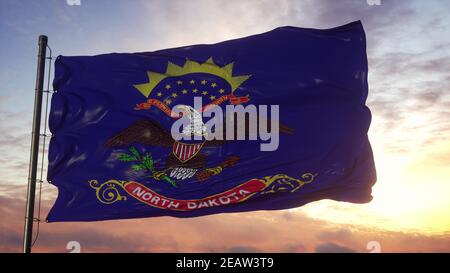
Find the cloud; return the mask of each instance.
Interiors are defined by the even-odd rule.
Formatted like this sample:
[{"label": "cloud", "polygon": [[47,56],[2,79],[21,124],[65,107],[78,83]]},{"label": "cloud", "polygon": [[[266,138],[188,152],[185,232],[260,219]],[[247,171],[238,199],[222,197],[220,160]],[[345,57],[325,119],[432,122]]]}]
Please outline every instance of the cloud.
[{"label": "cloud", "polygon": [[399,53],[390,53],[373,61],[372,66],[371,96],[369,97],[368,104],[372,110],[373,120],[371,131],[373,136],[379,139],[384,148],[393,153],[400,151],[407,153],[412,152],[408,148],[413,146],[420,149],[426,148],[428,143],[435,143],[450,138],[450,122],[448,111],[450,103],[450,97],[447,91],[450,87],[450,77],[445,73],[450,67],[450,57],[431,57],[424,53],[421,57],[415,54]]},{"label": "cloud", "polygon": [[[181,219],[168,217],[95,222],[41,223],[39,237],[34,248],[34,252],[68,252],[66,246],[69,241],[78,241],[81,245],[81,252],[231,252],[235,253],[256,252],[342,252],[346,251],[367,252],[366,246],[369,241],[379,241],[383,252],[443,252],[450,251],[450,234],[436,235],[425,235],[417,233],[395,232],[361,226],[337,224],[331,222],[309,218],[299,210],[289,210],[285,211],[255,212],[232,214],[223,214],[194,218]],[[0,217],[9,220],[0,222],[0,252],[19,252],[21,248],[23,225],[24,200],[19,198],[0,196]],[[52,202],[44,201],[42,205],[42,215],[45,216]]]},{"label": "cloud", "polygon": [[317,237],[322,240],[336,240],[340,241],[345,240],[349,240],[353,235],[351,231],[347,229],[339,229],[341,230],[329,231],[325,231],[321,233],[319,233]]},{"label": "cloud", "polygon": [[321,244],[316,247],[316,252],[319,253],[352,253],[356,252],[356,251],[350,248],[343,246],[338,245],[334,243],[323,243],[325,244]]},{"label": "cloud", "polygon": [[22,243],[22,237],[18,232],[14,230],[8,229],[2,226],[0,226],[0,234],[1,232],[0,241],[0,252],[4,253],[17,252],[19,251],[19,247]]},{"label": "cloud", "polygon": [[228,252],[235,253],[257,253],[262,252],[258,249],[253,247],[245,246],[234,246],[236,247],[231,247]]},{"label": "cloud", "polygon": [[[134,236],[120,236],[98,228],[84,228],[80,229],[75,229],[70,232],[70,234],[56,230],[49,231],[45,230],[40,234],[35,248],[41,251],[52,251],[65,252],[68,241],[74,241],[79,242],[83,252],[144,252],[147,250],[151,250],[157,242],[157,240],[150,239],[142,234],[134,234]],[[141,239],[145,237],[145,241]]]}]

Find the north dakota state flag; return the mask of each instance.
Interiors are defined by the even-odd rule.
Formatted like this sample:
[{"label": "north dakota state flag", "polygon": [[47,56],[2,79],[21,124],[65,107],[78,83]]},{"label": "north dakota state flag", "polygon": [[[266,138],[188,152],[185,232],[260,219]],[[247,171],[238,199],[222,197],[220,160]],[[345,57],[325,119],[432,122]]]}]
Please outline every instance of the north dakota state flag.
[{"label": "north dakota state flag", "polygon": [[58,56],[55,65],[54,93],[51,105],[50,128],[53,135],[49,149],[48,180],[58,188],[58,197],[48,216],[48,221],[87,221],[162,216],[191,217],[217,213],[283,209],[297,207],[316,200],[327,199],[360,203],[371,201],[371,188],[376,179],[373,157],[367,134],[371,119],[370,111],[365,105],[368,92],[365,35],[361,22],[355,22],[336,28],[323,30],[292,27],[281,27],[265,33],[209,45],[195,45],[144,53],[116,53],[93,56]]}]

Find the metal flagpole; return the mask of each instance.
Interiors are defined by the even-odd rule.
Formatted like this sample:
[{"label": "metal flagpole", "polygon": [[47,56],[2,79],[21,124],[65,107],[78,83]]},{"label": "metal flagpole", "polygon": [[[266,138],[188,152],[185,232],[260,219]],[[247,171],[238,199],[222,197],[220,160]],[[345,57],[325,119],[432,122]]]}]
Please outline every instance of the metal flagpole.
[{"label": "metal flagpole", "polygon": [[45,69],[46,56],[46,52],[48,37],[44,35],[39,35],[39,49],[35,90],[35,97],[33,118],[32,133],[30,156],[28,180],[27,200],[26,205],[25,219],[23,243],[23,253],[30,253],[31,251],[33,230],[35,197],[36,183],[36,179],[38,160],[39,141],[40,133],[42,99]]}]

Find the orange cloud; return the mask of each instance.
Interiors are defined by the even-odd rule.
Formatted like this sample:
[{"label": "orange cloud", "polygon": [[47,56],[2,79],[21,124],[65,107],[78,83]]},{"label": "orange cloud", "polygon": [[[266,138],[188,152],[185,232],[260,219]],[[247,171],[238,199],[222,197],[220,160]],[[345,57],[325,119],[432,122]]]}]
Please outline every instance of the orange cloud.
[{"label": "orange cloud", "polygon": [[[380,243],[382,252],[450,252],[450,234],[436,236],[402,232],[392,232],[352,225],[336,224],[321,220],[315,220],[296,210],[283,210],[214,215],[187,219],[164,217],[130,220],[77,223],[41,223],[40,234],[33,252],[69,252],[66,248],[68,241],[78,241],[81,245],[81,252],[370,252],[366,248],[367,242],[376,241]],[[0,225],[0,252],[19,252],[21,247],[23,204],[23,200],[5,197],[0,197],[0,210],[2,219],[9,219]],[[48,210],[50,202],[43,202],[44,211]]]}]

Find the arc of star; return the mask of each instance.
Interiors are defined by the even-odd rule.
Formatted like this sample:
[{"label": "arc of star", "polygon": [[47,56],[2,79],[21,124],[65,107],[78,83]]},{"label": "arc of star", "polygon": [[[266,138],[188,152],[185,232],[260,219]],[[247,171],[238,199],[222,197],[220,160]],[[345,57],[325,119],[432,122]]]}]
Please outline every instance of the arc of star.
[{"label": "arc of star", "polygon": [[179,85],[181,85],[183,82],[180,80],[179,79],[176,83]]},{"label": "arc of star", "polygon": [[[173,63],[169,61],[165,71],[160,73],[159,72],[147,71],[147,76],[148,80],[147,82],[133,85],[141,94],[148,98],[153,90],[160,82],[169,77],[176,77],[196,73],[204,73],[217,76],[225,80],[231,87],[231,92],[234,92],[240,85],[251,77],[251,75],[241,75],[233,76],[233,71],[234,61],[224,66],[220,66],[215,63],[212,57],[209,57],[205,62],[201,63],[186,59],[186,60],[182,66]],[[190,84],[194,85],[197,82],[191,77]],[[208,82],[213,83],[205,79],[201,82],[205,86]],[[170,89],[171,85],[167,85],[167,89]],[[214,88],[218,86],[216,82],[216,86]]]},{"label": "arc of star", "polygon": [[159,97],[163,96],[162,95],[162,92],[158,92],[157,95]]},{"label": "arc of star", "polygon": [[170,86],[172,85],[168,84],[164,87],[168,90],[172,87]]},{"label": "arc of star", "polygon": [[175,93],[172,93],[172,97],[175,98],[178,96],[177,93],[173,92]]},{"label": "arc of star", "polygon": [[214,87],[212,88],[216,87],[216,83],[215,82],[211,84],[211,87]]},{"label": "arc of star", "polygon": [[187,94],[188,91],[185,89],[184,88],[181,92],[183,93],[181,94]]},{"label": "arc of star", "polygon": [[209,97],[211,98],[209,99],[213,100],[217,97],[213,96],[215,95]]},{"label": "arc of star", "polygon": [[198,89],[193,89],[192,91],[193,93],[197,93],[198,91]]},{"label": "arc of star", "polygon": [[222,94],[223,93],[226,91],[224,89],[220,89],[218,92]]},{"label": "arc of star", "polygon": [[207,91],[203,91],[202,93],[203,95],[207,95],[209,93]]}]

